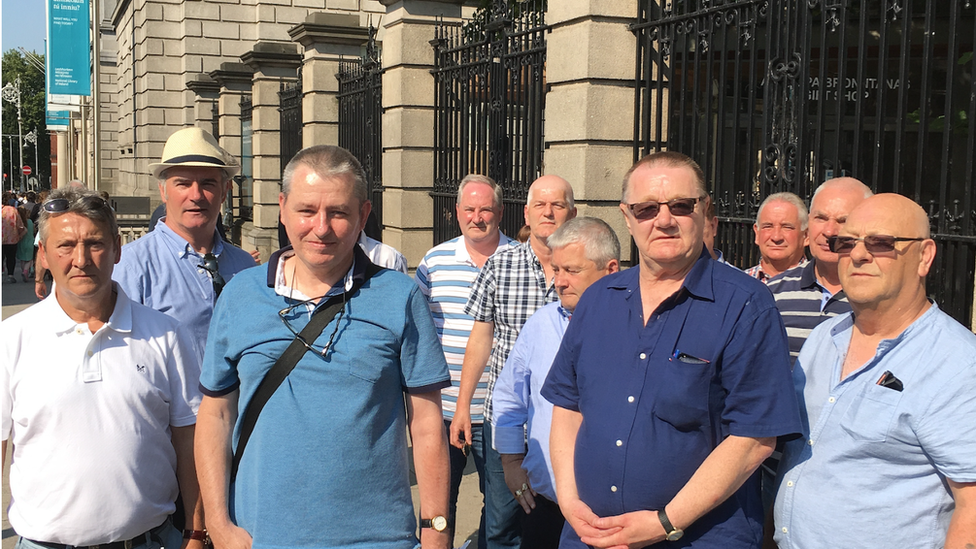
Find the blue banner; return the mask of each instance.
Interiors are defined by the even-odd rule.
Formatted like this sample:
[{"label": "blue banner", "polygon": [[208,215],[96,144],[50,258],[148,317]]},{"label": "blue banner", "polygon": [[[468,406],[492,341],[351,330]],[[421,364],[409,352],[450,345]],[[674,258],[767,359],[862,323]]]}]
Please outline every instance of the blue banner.
[{"label": "blue banner", "polygon": [[49,94],[91,95],[91,66],[89,32],[90,34],[89,0],[47,0],[47,86]]},{"label": "blue banner", "polygon": [[65,131],[69,123],[70,111],[54,111],[50,110],[50,105],[47,106],[46,113],[46,126],[48,130],[55,131]]}]

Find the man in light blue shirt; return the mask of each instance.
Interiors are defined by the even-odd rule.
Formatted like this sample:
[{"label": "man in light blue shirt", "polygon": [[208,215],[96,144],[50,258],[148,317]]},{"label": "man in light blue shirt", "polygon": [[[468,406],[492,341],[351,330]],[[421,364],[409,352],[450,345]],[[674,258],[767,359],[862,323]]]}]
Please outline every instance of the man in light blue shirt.
[{"label": "man in light blue shirt", "polygon": [[197,361],[202,361],[214,305],[221,289],[235,274],[256,264],[251,255],[223,240],[216,229],[221,207],[234,175],[239,171],[239,167],[230,155],[220,147],[213,136],[200,128],[190,127],[174,133],[165,144],[161,162],[149,165],[159,182],[160,193],[166,206],[166,214],[152,232],[125,246],[119,264],[114,272],[114,278],[132,300],[164,313],[180,321],[193,339],[192,344]]},{"label": "man in light blue shirt", "polygon": [[816,547],[970,547],[976,544],[976,364],[976,336],[927,300],[924,282],[936,254],[936,243],[930,239],[928,219],[923,209],[902,195],[882,194],[865,200],[851,212],[839,235],[829,239],[831,252],[839,255],[838,276],[854,312],[825,321],[813,331],[803,347],[793,370],[805,435],[786,444],[774,509],[776,542],[781,549]]},{"label": "man in light blue shirt", "polygon": [[619,271],[620,244],[612,229],[603,220],[588,217],[570,219],[549,237],[547,243],[552,253],[551,265],[554,271],[554,284],[561,302],[546,305],[530,317],[523,327],[494,387],[493,446],[501,455],[506,483],[526,513],[522,531],[521,547],[534,549],[557,548],[564,521],[556,502],[555,485],[549,453],[549,437],[553,406],[540,393],[579,298],[589,285],[606,275]]}]

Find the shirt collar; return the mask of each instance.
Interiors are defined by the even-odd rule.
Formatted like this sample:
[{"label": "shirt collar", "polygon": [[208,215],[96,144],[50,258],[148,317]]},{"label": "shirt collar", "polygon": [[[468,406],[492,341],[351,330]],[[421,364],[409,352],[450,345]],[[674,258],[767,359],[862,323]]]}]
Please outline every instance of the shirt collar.
[{"label": "shirt collar", "polygon": [[[685,291],[698,298],[714,301],[714,291],[712,282],[713,268],[716,263],[703,245],[701,253],[692,268],[686,276],[678,293]],[[639,293],[639,273],[640,265],[626,270],[621,276],[613,277],[607,287],[614,289],[629,290],[632,296]],[[629,274],[632,270],[634,274]]]},{"label": "shirt collar", "polygon": [[[189,255],[201,256],[193,248],[188,241],[179,235],[168,226],[165,222],[166,217],[164,216],[158,220],[155,230],[159,231],[166,236],[173,250],[175,250],[179,258],[184,258]],[[215,228],[214,233],[214,243],[212,253],[218,257],[223,252],[224,244],[219,232]]]},{"label": "shirt collar", "polygon": [[[69,317],[60,304],[52,290],[52,294],[42,301],[40,306],[48,308],[45,312],[46,323],[56,335],[61,335],[74,330],[80,323]],[[104,326],[117,332],[127,333],[132,331],[132,310],[131,301],[117,283],[113,281],[113,287],[117,293],[115,306],[109,319]]]},{"label": "shirt collar", "polygon": [[[294,255],[293,246],[289,245],[271,254],[268,264],[267,286],[274,289],[276,294],[297,301],[308,301],[316,296],[306,296],[301,292],[292,288],[285,284],[284,271],[284,260]],[[354,248],[354,256],[352,265],[344,277],[342,287],[334,286],[325,296],[329,297],[350,290],[357,281],[365,279],[366,268],[370,261],[358,243]]]},{"label": "shirt collar", "polygon": [[816,263],[815,261],[810,261],[806,266],[802,267],[800,279],[800,286],[804,289],[808,289],[815,286],[820,288],[820,285],[817,279],[815,267]]},{"label": "shirt collar", "polygon": [[[455,261],[459,263],[463,263],[471,265],[475,265],[467,249],[464,236],[463,235],[456,239],[454,252],[455,256]],[[498,237],[498,243],[493,254],[508,247],[510,239],[499,230]]]}]

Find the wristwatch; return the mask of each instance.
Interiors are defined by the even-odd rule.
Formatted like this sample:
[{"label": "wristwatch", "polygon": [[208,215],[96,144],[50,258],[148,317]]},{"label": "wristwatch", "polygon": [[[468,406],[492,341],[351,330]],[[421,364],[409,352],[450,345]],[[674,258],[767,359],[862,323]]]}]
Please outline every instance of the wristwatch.
[{"label": "wristwatch", "polygon": [[674,527],[668,518],[664,509],[660,509],[658,512],[658,517],[666,533],[666,541],[676,541],[682,538],[684,534],[683,530]]},{"label": "wristwatch", "polygon": [[438,515],[428,519],[420,519],[420,528],[430,528],[437,532],[444,532],[449,527],[448,520],[444,516]]}]

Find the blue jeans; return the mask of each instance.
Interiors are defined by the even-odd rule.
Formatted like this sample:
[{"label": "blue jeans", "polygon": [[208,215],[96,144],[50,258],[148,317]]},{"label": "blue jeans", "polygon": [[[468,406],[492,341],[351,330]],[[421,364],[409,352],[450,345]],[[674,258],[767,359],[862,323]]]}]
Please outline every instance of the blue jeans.
[{"label": "blue jeans", "polygon": [[492,446],[491,424],[486,420],[483,427],[483,440],[485,448],[485,473],[483,477],[485,486],[484,490],[485,498],[485,535],[487,542],[484,547],[488,549],[516,549],[520,547],[521,541],[521,523],[524,512],[506,485],[500,455]]},{"label": "blue jeans", "polygon": [[[450,444],[450,472],[451,476],[449,508],[450,517],[456,517],[457,500],[464,470],[469,458],[459,449]],[[470,456],[473,460],[478,474],[480,493],[485,494],[484,470],[485,458],[483,432],[482,424],[471,424],[472,439],[470,443]],[[480,523],[478,533],[478,548],[486,548],[485,531],[485,518],[484,499],[483,497]],[[449,433],[451,421],[445,420],[446,427]]]},{"label": "blue jeans", "polygon": [[[182,545],[182,532],[174,527],[169,518],[163,524],[152,530],[147,538],[140,543],[135,542],[131,549],[179,549]],[[20,537],[14,549],[47,549],[46,547],[33,542],[25,538]]]}]

